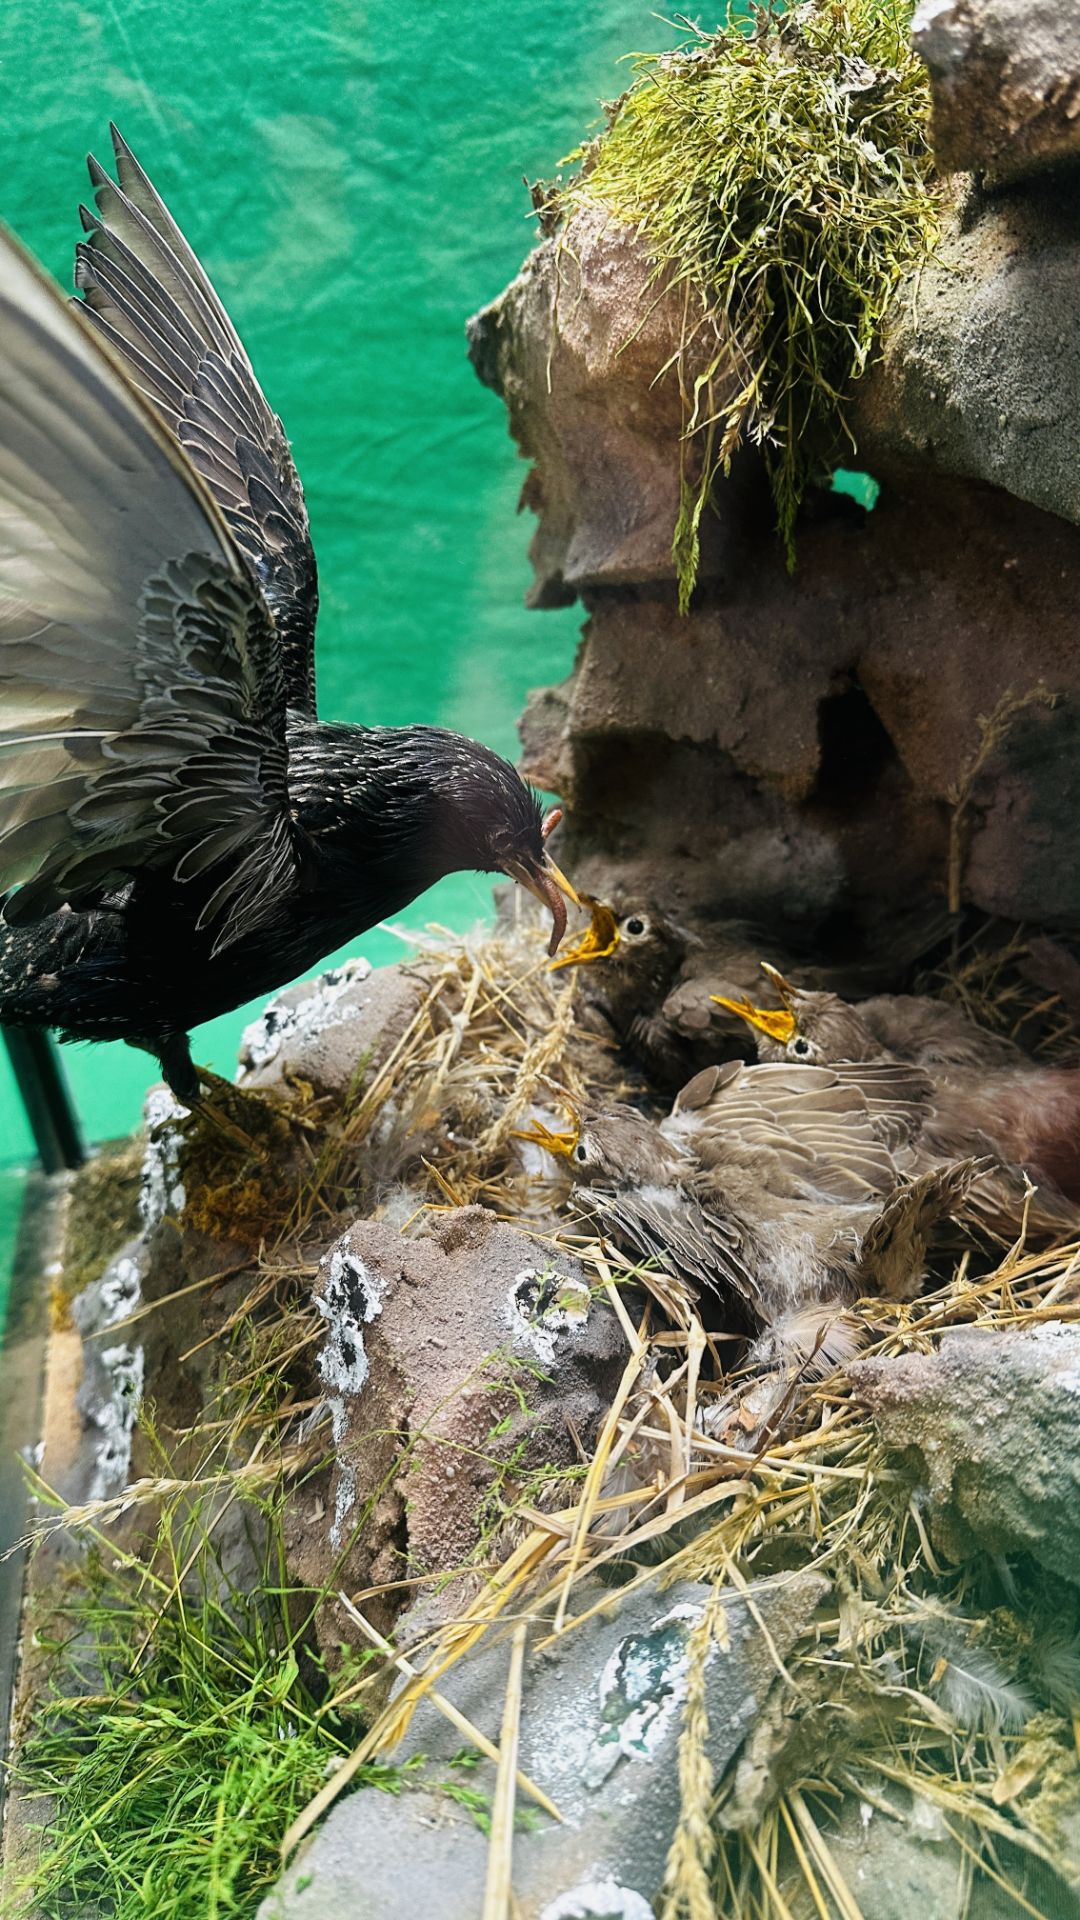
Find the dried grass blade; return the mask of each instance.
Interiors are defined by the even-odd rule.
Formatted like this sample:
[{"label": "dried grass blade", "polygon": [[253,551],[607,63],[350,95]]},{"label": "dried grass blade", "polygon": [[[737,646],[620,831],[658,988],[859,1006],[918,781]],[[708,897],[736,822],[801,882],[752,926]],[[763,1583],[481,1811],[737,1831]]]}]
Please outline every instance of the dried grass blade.
[{"label": "dried grass blade", "polygon": [[847,1885],[832,1853],[813,1819],[800,1791],[793,1789],[788,1794],[789,1804],[809,1847],[844,1920],[865,1920],[862,1911]]},{"label": "dried grass blade", "polygon": [[522,1619],[515,1627],[511,1642],[510,1663],[500,1733],[500,1746],[493,1804],[482,1920],[510,1920],[512,1892],[512,1858],[517,1766],[521,1712],[524,1657],[529,1623]]},{"label": "dried grass blade", "polygon": [[605,1278],[605,1288],[632,1343],[632,1349],[596,1447],[595,1453],[587,1473],[570,1548],[564,1582],[557,1608],[554,1629],[557,1635],[563,1628],[571,1590],[584,1550],[584,1546],[600,1492],[610,1453],[617,1435],[620,1417],[644,1364],[648,1349],[643,1336],[644,1322],[641,1330],[634,1331],[609,1274]]},{"label": "dried grass blade", "polygon": [[[427,1697],[455,1729],[488,1758],[497,1764],[501,1749],[492,1742],[447,1698],[434,1688],[430,1688]],[[377,1648],[389,1658],[400,1673],[408,1679],[417,1677],[417,1670],[407,1657],[397,1651],[365,1618],[342,1591],[338,1597],[349,1616]],[[553,1801],[520,1770],[514,1775],[518,1786],[558,1824],[563,1824],[563,1817]]]}]

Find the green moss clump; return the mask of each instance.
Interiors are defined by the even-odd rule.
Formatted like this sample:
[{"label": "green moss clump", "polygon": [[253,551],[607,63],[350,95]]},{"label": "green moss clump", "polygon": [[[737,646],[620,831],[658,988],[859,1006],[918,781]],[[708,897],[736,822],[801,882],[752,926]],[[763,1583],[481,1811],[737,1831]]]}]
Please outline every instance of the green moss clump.
[{"label": "green moss clump", "polygon": [[740,22],[732,5],[724,29],[695,35],[677,51],[636,59],[637,79],[611,110],[606,131],[576,154],[581,170],[558,194],[563,214],[594,205],[638,229],[653,262],[654,281],[686,291],[686,321],[674,364],[683,392],[682,503],[673,543],[683,611],[697,577],[700,519],[716,480],[745,436],[762,446],[789,564],[793,566],[795,515],[808,484],[835,455],[842,436],[844,395],[868,362],[881,321],[904,275],[926,256],[937,238],[939,201],[927,136],[930,102],[926,70],[907,44],[911,5],[902,0],[815,0],[784,13],[762,8]]}]

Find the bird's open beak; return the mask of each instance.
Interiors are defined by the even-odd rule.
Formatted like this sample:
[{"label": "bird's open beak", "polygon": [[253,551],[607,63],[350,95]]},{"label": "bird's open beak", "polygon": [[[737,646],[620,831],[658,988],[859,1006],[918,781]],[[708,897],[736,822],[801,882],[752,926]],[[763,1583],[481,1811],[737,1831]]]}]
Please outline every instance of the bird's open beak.
[{"label": "bird's open beak", "polygon": [[614,953],[620,942],[618,925],[614,915],[608,907],[591,896],[580,896],[581,904],[589,909],[591,916],[590,924],[573,947],[552,961],[552,970],[569,966],[585,964],[606,958]]},{"label": "bird's open beak", "polygon": [[797,997],[797,989],[774,967],[765,960],[758,963],[762,971],[785,1005],[793,1008]]},{"label": "bird's open beak", "polygon": [[794,1036],[797,1024],[794,1015],[787,1009],[768,1009],[756,1008],[748,999],[736,1000],[714,995],[710,996],[713,1001],[779,1043],[787,1045]]},{"label": "bird's open beak", "polygon": [[[528,890],[552,913],[552,931],[548,953],[554,957],[565,932],[567,919],[566,900],[577,906],[582,904],[576,890],[545,850],[539,865],[526,865],[521,862],[507,862],[505,869],[509,876]],[[543,824],[543,836],[545,841],[563,815],[557,807],[549,812]]]},{"label": "bird's open beak", "polygon": [[571,1131],[557,1133],[550,1130],[539,1120],[527,1129],[512,1130],[513,1137],[532,1142],[554,1155],[570,1156],[579,1138],[579,1130],[576,1126]]},{"label": "bird's open beak", "polygon": [[779,971],[766,962],[760,962],[762,970],[785,1005],[778,1009],[765,1009],[756,1007],[747,999],[732,1000],[723,996],[710,996],[714,1001],[775,1041],[786,1046],[795,1036],[798,1025],[794,1009],[796,990]]},{"label": "bird's open beak", "polygon": [[511,877],[529,891],[552,913],[552,931],[548,950],[551,957],[556,954],[566,929],[567,919],[567,900],[576,905],[582,904],[573,886],[545,852],[541,865],[534,868],[508,863],[507,870]]}]

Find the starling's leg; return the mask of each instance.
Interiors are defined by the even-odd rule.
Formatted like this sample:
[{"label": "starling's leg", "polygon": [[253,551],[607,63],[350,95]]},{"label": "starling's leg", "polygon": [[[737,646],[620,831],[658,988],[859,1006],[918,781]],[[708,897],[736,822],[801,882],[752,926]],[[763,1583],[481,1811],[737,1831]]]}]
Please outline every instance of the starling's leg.
[{"label": "starling's leg", "polygon": [[184,1106],[195,1109],[201,1098],[200,1079],[191,1056],[189,1038],[185,1033],[173,1032],[158,1037],[150,1046],[158,1059],[164,1080],[176,1099]]},{"label": "starling's leg", "polygon": [[265,1148],[223,1111],[222,1102],[206,1098],[204,1085],[217,1086],[233,1091],[231,1084],[195,1066],[191,1056],[189,1039],[185,1033],[174,1032],[159,1037],[154,1046],[166,1084],[179,1102],[195,1112],[233,1145],[258,1160],[266,1161],[268,1156]]}]

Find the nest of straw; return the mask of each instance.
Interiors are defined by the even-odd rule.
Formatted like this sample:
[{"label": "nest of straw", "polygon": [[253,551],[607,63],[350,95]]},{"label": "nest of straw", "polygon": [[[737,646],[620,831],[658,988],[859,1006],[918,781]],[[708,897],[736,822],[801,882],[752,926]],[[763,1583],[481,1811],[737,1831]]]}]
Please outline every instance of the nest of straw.
[{"label": "nest of straw", "polygon": [[[1037,1572],[942,1563],[902,1464],[886,1455],[845,1374],[796,1379],[780,1416],[752,1449],[710,1435],[709,1406],[732,1391],[731,1351],[669,1275],[626,1263],[610,1246],[576,1232],[572,1244],[625,1331],[627,1366],[586,1467],[549,1511],[508,1512],[501,1553],[467,1606],[404,1656],[368,1624],[361,1598],[329,1591],[373,1646],[373,1664],[337,1683],[367,1729],[321,1790],[289,1819],[286,1854],[350,1783],[391,1762],[418,1702],[483,1642],[506,1638],[508,1689],[501,1749],[474,1741],[495,1762],[488,1914],[509,1915],[514,1798],[531,1792],[510,1763],[522,1698],[526,1627],[543,1637],[571,1632],[596,1608],[594,1579],[666,1583],[689,1574],[744,1594],[756,1578],[793,1566],[827,1574],[833,1596],[777,1672],[775,1690],[742,1757],[721,1782],[712,1779],[700,1678],[709,1647],[708,1616],[695,1642],[680,1754],[683,1817],[667,1865],[663,1914],[785,1920],[804,1910],[856,1920],[860,1910],[835,1847],[835,1820],[852,1799],[889,1817],[928,1808],[973,1875],[984,1874],[1032,1914],[1031,1872],[1080,1873],[1080,1624],[1074,1597]],[[424,990],[416,1015],[383,1065],[331,1116],[299,1097],[305,1122],[290,1202],[211,1336],[223,1353],[222,1393],[205,1417],[195,1470],[130,1488],[125,1506],[229,1497],[268,1500],[270,1487],[300,1483],[326,1445],[310,1432],[311,1402],[296,1391],[297,1367],[322,1334],[309,1297],[314,1258],[347,1218],[407,1203],[405,1232],[420,1231],[429,1212],[478,1202],[540,1234],[561,1235],[565,1190],[538,1177],[515,1130],[563,1104],[648,1096],[604,1039],[579,1024],[576,972],[550,970],[538,931],[527,927],[462,944],[445,942],[411,960]],[[1032,1255],[1019,1243],[990,1271],[980,1271],[974,1248],[915,1302],[863,1301],[857,1310],[863,1354],[927,1350],[946,1327],[1013,1329],[1080,1317],[1080,1243]],[[999,1026],[1015,1025],[1023,986],[1015,949],[999,942],[990,960],[965,951],[938,983],[982,1013],[1000,980]],[[102,1533],[126,1502],[57,1517]],[[1069,1024],[1064,1009],[1042,1007],[1057,1051]]]}]

